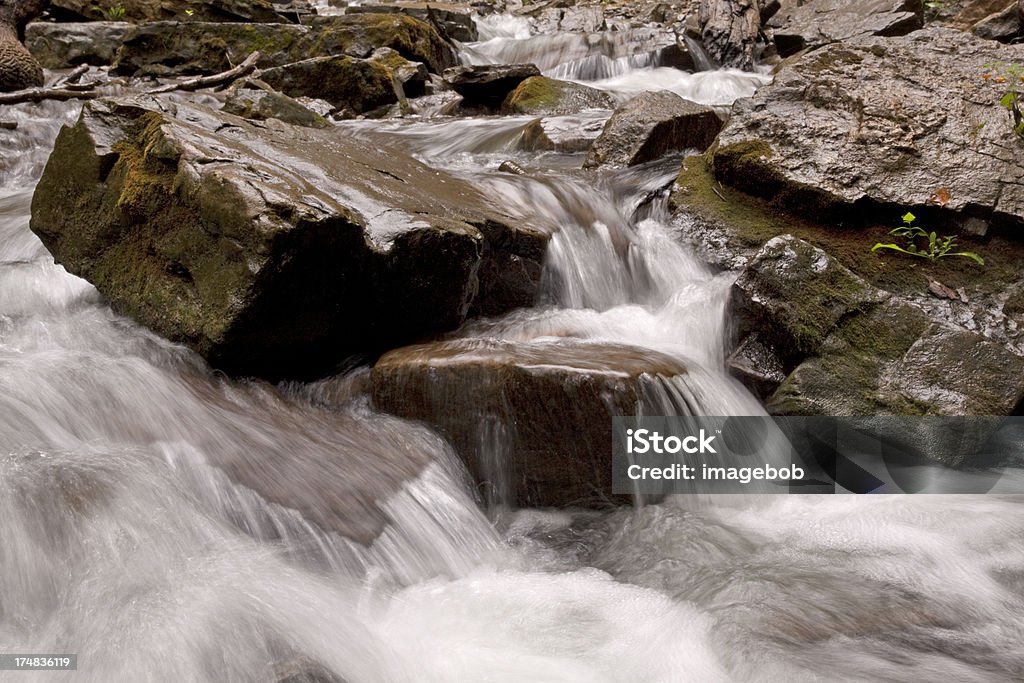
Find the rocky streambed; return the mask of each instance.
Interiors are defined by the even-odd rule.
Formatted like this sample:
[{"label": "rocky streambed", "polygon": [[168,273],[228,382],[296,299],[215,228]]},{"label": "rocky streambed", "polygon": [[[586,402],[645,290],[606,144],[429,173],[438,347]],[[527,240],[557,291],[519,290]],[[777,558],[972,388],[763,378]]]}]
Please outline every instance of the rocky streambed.
[{"label": "rocky streambed", "polygon": [[[23,589],[2,629],[23,648],[80,647],[89,680],[117,680],[174,660],[167,680],[475,680],[500,670],[503,680],[771,680],[835,670],[896,681],[955,670],[964,680],[1012,680],[1024,665],[1014,633],[1021,511],[1011,498],[750,501],[735,505],[676,497],[636,510],[610,492],[612,415],[1013,415],[1024,401],[1024,140],[1014,132],[1013,93],[1024,58],[1015,2],[982,14],[981,2],[937,10],[912,2],[430,4],[127,3],[87,8],[63,1],[2,14],[13,66],[0,60],[2,97],[0,324],[5,533],[27,550],[0,567],[1,580]],[[872,251],[909,212],[934,242],[950,236],[979,259]],[[43,585],[65,575],[69,587],[54,599]],[[32,507],[46,489],[61,492],[44,508]],[[145,611],[115,595],[154,601]]]}]

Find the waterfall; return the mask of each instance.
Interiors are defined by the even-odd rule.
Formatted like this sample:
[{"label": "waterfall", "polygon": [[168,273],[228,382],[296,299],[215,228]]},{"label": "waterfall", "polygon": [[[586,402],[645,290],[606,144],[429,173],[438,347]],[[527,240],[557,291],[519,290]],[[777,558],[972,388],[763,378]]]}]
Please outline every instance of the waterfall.
[{"label": "waterfall", "polygon": [[[475,438],[491,469],[492,491],[476,491],[448,442],[428,428],[379,413],[367,401],[365,367],[306,386],[225,379],[195,355],[115,313],[93,287],[59,267],[28,228],[31,195],[60,124],[75,121],[77,104],[50,103],[5,108],[19,128],[0,134],[0,651],[78,654],[78,673],[40,672],[32,680],[133,681],[345,681],[349,683],[563,682],[568,683],[853,680],[1016,680],[1024,670],[1020,622],[1024,568],[1024,505],[1016,498],[991,496],[673,497],[657,504],[592,510],[509,509],[506,425],[497,414],[480,414]],[[731,274],[715,272],[684,244],[664,205],[679,159],[593,176],[579,174],[579,155],[521,153],[516,145],[528,117],[345,122],[344,133],[388,141],[476,183],[507,211],[551,233],[539,305],[464,325],[451,339],[468,345],[555,346],[573,353],[623,345],[642,357],[679,359],[687,373],[642,375],[638,413],[763,414],[762,406],[724,370]],[[479,22],[484,42],[469,48],[475,60],[534,56],[551,70],[573,62],[576,76],[620,94],[667,87],[699,101],[723,104],[752,91],[764,77],[727,71],[691,73],[630,61],[618,36],[608,37],[599,60],[613,60],[615,75],[586,67],[579,37],[528,38],[520,21],[492,17]],[[528,171],[523,177],[500,173],[497,164],[511,158]]]}]

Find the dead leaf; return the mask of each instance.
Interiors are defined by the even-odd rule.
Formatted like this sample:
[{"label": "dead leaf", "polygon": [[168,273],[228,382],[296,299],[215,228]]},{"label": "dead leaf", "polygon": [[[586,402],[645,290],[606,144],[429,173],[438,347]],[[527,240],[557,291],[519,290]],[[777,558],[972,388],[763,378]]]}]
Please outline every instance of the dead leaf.
[{"label": "dead leaf", "polygon": [[961,298],[958,292],[943,284],[935,280],[929,279],[928,288],[936,297],[959,301]]},{"label": "dead leaf", "polygon": [[946,188],[942,187],[937,189],[929,198],[928,202],[936,204],[942,207],[946,206],[952,198],[950,191]]}]

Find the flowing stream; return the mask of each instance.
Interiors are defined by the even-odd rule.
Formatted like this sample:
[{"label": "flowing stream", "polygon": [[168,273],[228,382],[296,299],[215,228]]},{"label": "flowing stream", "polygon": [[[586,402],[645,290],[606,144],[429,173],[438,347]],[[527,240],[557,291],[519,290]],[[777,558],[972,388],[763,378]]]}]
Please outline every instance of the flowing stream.
[{"label": "flowing stream", "polygon": [[[225,379],[189,352],[114,314],[90,284],[63,271],[28,229],[31,194],[60,124],[75,120],[77,105],[54,103],[7,108],[19,128],[0,135],[0,652],[78,653],[79,673],[10,674],[10,680],[167,681],[525,682],[904,681],[1003,681],[1024,679],[1024,507],[1013,497],[947,496],[672,498],[655,505],[601,512],[522,510],[490,518],[448,445],[429,430],[374,412],[361,386],[365,368],[311,385],[269,385]],[[627,344],[682,359],[691,372],[652,388],[642,409],[661,414],[686,406],[710,414],[760,414],[761,406],[724,371],[729,274],[715,273],[680,243],[665,208],[665,191],[678,169],[678,159],[596,177],[580,173],[580,156],[516,151],[527,117],[344,123],[357,134],[385,140],[483,186],[506,209],[554,230],[546,264],[544,299],[538,307],[468,324],[458,336],[532,344],[595,341]],[[562,52],[545,67],[621,94],[662,86],[719,105],[751,92],[761,77],[724,72],[688,74],[606,54],[599,70],[562,35],[540,42],[507,26],[468,51],[475,56]],[[385,501],[352,501],[352,536],[377,537],[367,546],[317,524],[325,508],[362,481],[384,477],[408,481]],[[224,475],[238,461],[269,490],[290,485],[281,460],[315,473],[302,510],[285,507]],[[425,466],[412,474],[390,463],[395,452],[415,454]],[[523,177],[495,170],[509,158],[528,171]]]}]

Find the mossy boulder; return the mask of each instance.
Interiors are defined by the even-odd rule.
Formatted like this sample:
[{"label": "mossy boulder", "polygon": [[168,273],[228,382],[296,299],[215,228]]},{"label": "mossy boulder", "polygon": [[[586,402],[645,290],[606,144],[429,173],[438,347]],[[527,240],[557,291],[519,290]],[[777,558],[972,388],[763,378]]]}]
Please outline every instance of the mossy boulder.
[{"label": "mossy boulder", "polygon": [[783,415],[871,415],[875,414],[1008,415],[1024,400],[1024,357],[976,332],[957,327],[889,293],[877,289],[814,246],[789,234],[769,240],[742,272],[734,285],[732,302],[741,349],[753,342],[766,346],[770,357],[777,358],[786,377],[774,391],[767,387],[769,412]]},{"label": "mossy boulder", "polygon": [[464,42],[473,42],[479,39],[476,24],[472,17],[473,9],[469,6],[452,3],[402,1],[391,3],[376,3],[368,5],[347,5],[346,14],[375,13],[402,13],[427,22],[435,21],[450,38]]},{"label": "mossy boulder", "polygon": [[[350,354],[377,352],[458,326],[472,310],[500,311],[533,303],[547,236],[496,210],[485,196],[467,183],[427,167],[400,152],[365,143],[335,131],[295,127],[272,120],[258,125],[201,107],[144,100],[100,100],[87,103],[77,124],[63,128],[34,195],[31,226],[61,265],[92,282],[117,309],[172,340],[186,344],[228,373],[270,378],[322,376]],[[518,271],[528,282],[493,279],[494,266],[516,258],[534,265]]]},{"label": "mossy boulder", "polygon": [[533,76],[521,82],[505,99],[501,108],[504,113],[515,114],[558,115],[575,114],[588,109],[612,109],[616,106],[614,98],[606,92],[576,83],[548,78],[543,76]]},{"label": "mossy boulder", "polygon": [[632,166],[654,160],[670,153],[691,149],[705,150],[711,145],[722,126],[722,121],[712,108],[689,101],[672,92],[663,90],[643,93],[622,104],[607,122],[601,134],[595,142],[583,165],[589,169],[600,166]]},{"label": "mossy boulder", "polygon": [[[382,356],[372,370],[373,403],[378,409],[431,425],[449,440],[485,493],[517,506],[606,506],[612,497],[612,416],[637,414],[638,405],[658,394],[663,382],[685,381],[686,367],[676,359],[646,349],[568,339],[549,342],[507,342],[477,339],[461,339],[398,349]],[[678,414],[687,414],[687,405],[678,405]]]},{"label": "mossy boulder", "polygon": [[988,65],[997,62],[1024,63],[1024,46],[1003,45],[948,28],[930,27],[907,36],[859,38],[813,51],[781,68],[773,83],[735,104],[714,152],[714,171],[719,180],[812,219],[852,228],[873,221],[890,221],[909,209],[932,229],[967,230],[984,233],[989,227],[1018,231],[1024,227],[1024,167],[1020,162],[1024,143],[1013,133],[1007,111],[998,103],[1006,87]]},{"label": "mossy boulder", "polygon": [[540,71],[535,64],[488,64],[484,65],[458,66],[447,70],[443,74],[445,81],[462,97],[464,107],[497,111],[512,91],[529,78],[540,76]]},{"label": "mossy boulder", "polygon": [[260,79],[275,89],[291,97],[315,97],[327,101],[338,109],[346,109],[355,114],[362,114],[399,101],[400,86],[396,82],[390,69],[375,61],[343,56],[313,58],[278,67],[267,69],[261,72]]},{"label": "mossy boulder", "polygon": [[401,14],[363,14],[349,16],[317,18],[310,26],[259,23],[236,24],[194,22],[158,22],[136,26],[127,36],[118,54],[116,72],[129,75],[170,75],[218,73],[238,64],[254,51],[260,51],[259,68],[276,67],[316,57],[347,56],[368,59],[377,48],[389,47],[406,59],[424,63],[436,74],[458,62],[454,50],[428,23]]}]

